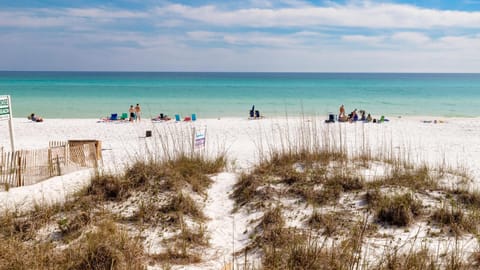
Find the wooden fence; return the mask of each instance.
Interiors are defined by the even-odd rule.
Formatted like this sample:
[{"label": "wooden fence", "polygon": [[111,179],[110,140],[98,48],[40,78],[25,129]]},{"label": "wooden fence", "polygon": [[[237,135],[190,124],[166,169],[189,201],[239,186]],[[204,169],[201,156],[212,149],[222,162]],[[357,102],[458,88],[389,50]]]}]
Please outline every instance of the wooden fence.
[{"label": "wooden fence", "polygon": [[61,142],[50,142],[48,149],[22,150],[14,152],[0,152],[0,184],[8,185],[12,187],[19,186],[30,185],[52,177],[61,175],[86,168],[97,168],[99,156],[98,155],[100,142],[89,141],[84,143],[78,143]]}]

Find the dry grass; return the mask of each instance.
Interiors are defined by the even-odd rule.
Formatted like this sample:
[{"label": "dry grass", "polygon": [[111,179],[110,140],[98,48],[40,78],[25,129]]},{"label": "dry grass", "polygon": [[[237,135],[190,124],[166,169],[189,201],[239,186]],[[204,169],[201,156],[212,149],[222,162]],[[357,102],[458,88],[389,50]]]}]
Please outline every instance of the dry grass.
[{"label": "dry grass", "polygon": [[[123,175],[116,176],[108,175],[98,175],[93,178],[90,185],[76,194],[65,203],[48,207],[38,205],[33,211],[26,213],[15,213],[7,212],[0,216],[0,269],[144,269],[147,261],[158,261],[161,256],[166,264],[180,262],[199,262],[201,258],[194,252],[195,248],[208,246],[208,238],[203,223],[205,218],[201,208],[186,192],[193,192],[202,197],[211,182],[208,175],[219,172],[225,165],[225,157],[211,159],[199,156],[192,157],[179,156],[178,158],[157,163],[151,161],[134,163]],[[177,234],[172,238],[173,244],[169,251],[169,256],[156,254],[144,254],[141,232],[146,227],[160,225]],[[110,212],[112,205],[117,205],[131,207],[136,209],[131,217],[126,217]],[[191,222],[199,225],[186,225],[183,217],[189,217]],[[39,236],[38,232],[45,228],[50,228],[46,235]],[[168,200],[159,200],[162,196]],[[64,247],[58,249],[59,244]]]},{"label": "dry grass", "polygon": [[144,269],[144,262],[145,258],[144,254],[143,247],[140,241],[130,236],[126,232],[122,230],[110,219],[98,224],[98,227],[92,232],[87,233],[81,241],[69,247],[64,253],[67,265],[66,269],[117,269],[121,270],[125,269]]},{"label": "dry grass", "polygon": [[457,197],[458,201],[466,207],[470,209],[475,209],[480,210],[480,192],[476,190],[475,191],[471,191],[466,189],[456,189],[452,191],[452,196]]},{"label": "dry grass", "polygon": [[[241,207],[248,203],[258,206],[255,202],[262,202],[274,197],[275,194],[265,193],[265,189],[261,188],[270,184],[275,185],[284,184],[288,187],[282,193],[295,197],[314,205],[322,205],[328,203],[333,203],[337,201],[341,194],[345,191],[361,190],[364,186],[364,181],[361,177],[350,174],[349,170],[343,167],[329,168],[333,161],[340,164],[345,161],[345,155],[341,152],[322,151],[312,153],[303,151],[298,153],[272,153],[272,160],[264,160],[249,174],[244,173],[240,175],[239,180],[234,187],[234,191],[232,197],[236,203],[236,208]],[[322,185],[322,189],[315,189],[314,186]]]},{"label": "dry grass", "polygon": [[110,220],[105,220],[93,231],[80,238],[73,244],[64,250],[56,249],[53,243],[47,242],[37,242],[29,243],[14,237],[0,239],[0,269],[70,269],[74,270],[87,269],[144,269],[143,262],[144,259],[143,248],[140,242],[128,236],[126,232],[120,229]]},{"label": "dry grass", "polygon": [[378,263],[373,269],[384,270],[411,270],[430,269],[432,270],[439,269],[440,266],[438,261],[433,257],[427,249],[421,249],[421,250],[407,254],[400,254],[396,251],[390,252],[385,255],[385,259]]},{"label": "dry grass", "polygon": [[170,199],[169,203],[160,208],[159,211],[170,216],[172,215],[181,216],[187,215],[193,218],[202,220],[205,218],[202,212],[195,202],[191,197],[180,192],[174,196]]},{"label": "dry grass", "polygon": [[373,202],[373,206],[375,211],[376,220],[381,223],[398,226],[407,226],[413,223],[415,219],[421,214],[422,205],[420,201],[414,198],[411,193],[406,193],[404,194],[398,194],[391,196],[382,196],[379,201]]},{"label": "dry grass", "polygon": [[431,221],[438,225],[443,226],[448,228],[448,232],[458,236],[466,232],[476,234],[479,219],[472,214],[468,215],[466,211],[457,207],[452,206],[450,207],[445,206],[434,211],[431,216]]},{"label": "dry grass", "polygon": [[360,256],[357,255],[361,252],[361,241],[364,228],[362,224],[357,224],[351,231],[350,237],[338,243],[333,242],[329,245],[319,239],[310,232],[305,233],[291,230],[282,244],[272,245],[265,246],[263,250],[264,254],[262,262],[262,269],[354,269],[360,265]]},{"label": "dry grass", "polygon": [[290,232],[284,228],[284,220],[281,207],[278,206],[265,212],[258,225],[253,235],[249,236],[253,239],[253,244],[250,248],[265,248],[271,246],[281,246],[286,244],[290,239]]},{"label": "dry grass", "polygon": [[[248,173],[241,174],[231,197],[235,200],[237,211],[241,208],[255,211],[264,210],[264,215],[251,237],[250,251],[260,247],[262,251],[262,269],[358,269],[422,269],[455,269],[455,265],[463,267],[468,265],[452,252],[448,252],[440,259],[426,250],[413,249],[407,254],[385,252],[379,265],[369,265],[367,261],[361,263],[362,256],[361,252],[364,239],[373,236],[383,236],[375,233],[379,224],[386,225],[385,230],[396,229],[389,226],[406,227],[420,221],[430,220],[430,227],[439,225],[449,229],[446,236],[453,232],[476,233],[476,212],[466,214],[465,208],[447,212],[440,210],[433,212],[428,204],[424,205],[422,201],[425,197],[433,204],[453,200],[460,205],[473,209],[480,209],[480,196],[474,192],[462,190],[451,190],[442,183],[447,178],[468,179],[466,175],[457,175],[453,169],[440,166],[433,168],[424,164],[416,165],[408,161],[410,157],[406,154],[393,155],[387,151],[378,156],[373,155],[368,146],[363,146],[363,152],[348,155],[343,143],[344,134],[340,130],[340,143],[321,138],[320,134],[305,134],[312,131],[300,128],[296,137],[307,137],[316,138],[321,142],[313,146],[300,141],[289,140],[289,134],[282,134],[280,147],[272,146],[267,155],[261,155],[261,162]],[[287,202],[299,207],[315,207],[323,211],[313,211],[312,216],[306,216],[299,211],[292,215],[291,219],[304,220],[307,228],[290,228],[279,208],[268,209],[272,205],[278,205]],[[385,166],[381,174],[366,181],[364,177],[364,170],[370,168],[373,163],[377,166]],[[327,247],[332,240],[339,245]],[[334,240],[340,238],[340,244]],[[318,237],[325,237],[322,242]],[[374,218],[368,218],[373,214]]]},{"label": "dry grass", "polygon": [[320,214],[318,211],[314,211],[307,221],[309,227],[315,230],[323,230],[322,234],[330,237],[350,228],[351,226],[351,220],[345,220],[349,213],[344,213],[332,212],[324,214]]}]

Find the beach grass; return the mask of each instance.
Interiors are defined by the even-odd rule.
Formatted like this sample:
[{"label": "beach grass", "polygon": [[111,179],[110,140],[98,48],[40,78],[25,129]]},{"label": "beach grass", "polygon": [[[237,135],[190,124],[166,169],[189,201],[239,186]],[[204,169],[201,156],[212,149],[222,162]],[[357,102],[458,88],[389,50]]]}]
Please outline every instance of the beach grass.
[{"label": "beach grass", "polygon": [[[264,217],[254,223],[257,227],[250,234],[251,242],[244,257],[261,254],[261,269],[475,269],[475,252],[464,252],[458,244],[454,248],[443,250],[441,255],[431,246],[419,249],[415,243],[415,236],[407,236],[412,228],[426,233],[435,244],[449,241],[453,244],[463,234],[475,239],[478,227],[478,192],[462,187],[470,177],[464,170],[441,165],[428,165],[423,162],[411,162],[412,157],[404,152],[393,153],[388,150],[375,154],[368,145],[362,145],[360,152],[344,148],[343,139],[346,135],[341,129],[334,142],[331,135],[312,124],[302,124],[294,129],[297,134],[279,133],[278,143],[271,143],[272,139],[261,139],[260,160],[250,171],[241,174],[232,194],[236,204],[235,211],[253,212],[262,211]],[[390,250],[391,245],[378,244],[378,239],[393,238],[400,231],[406,239],[394,245],[398,249]],[[374,166],[381,167],[381,173],[372,176],[365,173]],[[365,243],[375,243],[374,256],[365,252],[373,248]],[[304,221],[299,227],[299,219]]]},{"label": "beach grass", "polygon": [[[221,171],[226,164],[224,156],[209,158],[202,155],[190,156],[183,155],[161,162],[155,162],[151,159],[143,162],[138,161],[126,170],[124,174],[97,174],[88,186],[78,192],[66,202],[50,206],[38,205],[30,212],[6,212],[0,215],[0,244],[2,251],[0,258],[0,269],[144,269],[148,263],[173,264],[199,262],[201,258],[197,247],[208,247],[208,237],[204,224],[206,219],[203,213],[202,199],[211,182],[209,175]],[[144,246],[145,234],[148,228],[163,227],[170,235],[165,241],[165,252],[147,253]],[[22,252],[23,259],[18,256],[17,251]]]}]

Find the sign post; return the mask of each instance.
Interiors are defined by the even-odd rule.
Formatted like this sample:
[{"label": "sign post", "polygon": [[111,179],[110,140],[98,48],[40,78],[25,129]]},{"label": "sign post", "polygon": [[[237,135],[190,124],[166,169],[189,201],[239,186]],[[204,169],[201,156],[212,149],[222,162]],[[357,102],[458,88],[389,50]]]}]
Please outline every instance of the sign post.
[{"label": "sign post", "polygon": [[11,147],[11,151],[15,153],[14,141],[14,137],[13,122],[12,115],[11,100],[9,95],[5,95],[7,96],[0,96],[0,120],[8,120],[9,124],[9,128]]}]

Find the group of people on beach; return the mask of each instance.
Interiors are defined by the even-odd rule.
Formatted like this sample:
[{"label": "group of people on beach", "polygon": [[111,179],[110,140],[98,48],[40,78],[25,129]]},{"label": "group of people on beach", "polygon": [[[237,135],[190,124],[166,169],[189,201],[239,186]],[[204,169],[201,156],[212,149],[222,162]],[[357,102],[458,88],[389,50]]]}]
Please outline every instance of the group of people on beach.
[{"label": "group of people on beach", "polygon": [[136,106],[130,105],[129,112],[129,121],[132,122],[137,121],[141,121],[141,108],[139,104],[136,104]]},{"label": "group of people on beach", "polygon": [[153,121],[168,121],[172,119],[167,115],[163,113],[160,113],[158,116],[151,119]]},{"label": "group of people on beach", "polygon": [[[357,122],[355,121],[371,122],[376,123],[378,119],[372,117],[370,113],[366,114],[366,110],[359,110],[357,113],[357,109],[355,109],[350,113],[347,116],[344,105],[342,104],[339,109],[339,113],[338,120],[340,122]],[[383,115],[382,118],[383,120]]]}]

